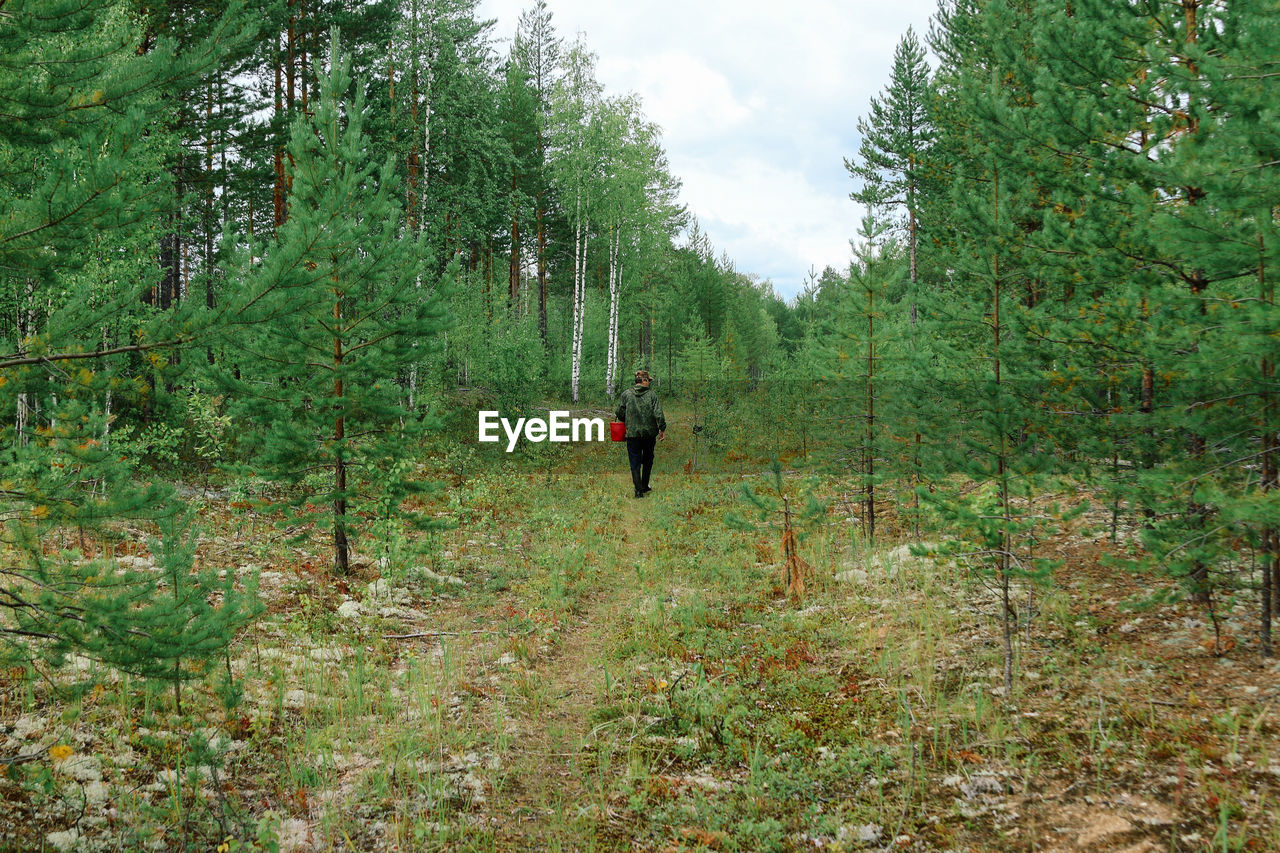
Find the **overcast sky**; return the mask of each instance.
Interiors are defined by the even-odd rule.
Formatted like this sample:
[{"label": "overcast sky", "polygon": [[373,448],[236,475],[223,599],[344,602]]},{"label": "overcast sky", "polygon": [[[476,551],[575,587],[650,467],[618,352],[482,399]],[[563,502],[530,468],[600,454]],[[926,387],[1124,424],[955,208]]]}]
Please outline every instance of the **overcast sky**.
[{"label": "overcast sky", "polygon": [[[860,211],[847,196],[854,186],[841,160],[857,151],[856,121],[887,82],[894,48],[909,25],[923,38],[937,0],[843,0],[655,0],[623,3],[604,0],[546,0],[556,29],[568,44],[580,30],[599,57],[598,78],[609,94],[639,93],[647,116],[661,125],[672,172],[683,182],[682,197],[719,253],[726,252],[739,270],[772,280],[777,293],[789,299],[797,293],[810,267],[846,269]],[[534,0],[480,0],[479,16],[498,20],[493,32],[504,56],[522,10]]]}]

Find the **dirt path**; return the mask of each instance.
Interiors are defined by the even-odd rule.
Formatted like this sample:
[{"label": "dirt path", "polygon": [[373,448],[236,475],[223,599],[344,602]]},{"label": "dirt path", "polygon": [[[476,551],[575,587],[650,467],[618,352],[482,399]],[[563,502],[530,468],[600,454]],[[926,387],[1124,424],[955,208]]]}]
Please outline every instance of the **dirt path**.
[{"label": "dirt path", "polygon": [[618,534],[609,538],[584,578],[554,645],[537,656],[532,666],[515,677],[523,681],[523,693],[535,699],[511,705],[519,733],[504,756],[501,782],[486,810],[497,822],[499,842],[510,849],[547,850],[610,849],[629,846],[624,841],[608,842],[610,768],[600,768],[596,746],[597,712],[605,696],[610,649],[616,638],[609,633],[622,613],[633,607],[644,591],[636,587],[634,566],[648,559],[644,537],[636,533],[646,521],[648,505],[634,499],[614,500],[608,495],[597,504],[608,509],[607,527]]}]

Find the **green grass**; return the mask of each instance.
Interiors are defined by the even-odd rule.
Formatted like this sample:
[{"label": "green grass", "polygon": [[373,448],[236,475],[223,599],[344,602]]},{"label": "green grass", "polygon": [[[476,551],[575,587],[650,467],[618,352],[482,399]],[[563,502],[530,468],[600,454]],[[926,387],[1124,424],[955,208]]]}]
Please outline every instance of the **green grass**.
[{"label": "green grass", "polygon": [[[192,686],[179,718],[169,692],[134,679],[102,677],[102,686],[73,701],[52,690],[52,682],[13,674],[0,691],[0,721],[30,714],[49,721],[33,743],[75,741],[76,752],[100,759],[110,806],[86,806],[50,761],[7,767],[0,790],[16,816],[0,849],[40,846],[46,834],[113,807],[114,824],[80,822],[87,835],[161,839],[169,849],[271,849],[309,835],[320,849],[560,850],[671,849],[880,849],[903,836],[905,849],[1034,850],[1055,824],[1079,830],[1094,804],[1121,791],[1171,810],[1175,823],[1140,824],[1139,835],[1168,850],[1278,849],[1279,780],[1264,771],[1280,757],[1267,673],[1238,655],[1239,674],[1263,685],[1257,701],[1243,701],[1208,659],[1105,630],[1118,618],[1090,605],[1123,592],[1090,588],[1111,579],[1080,573],[1040,591],[1030,635],[1017,638],[1015,692],[1000,695],[998,628],[988,594],[954,561],[907,557],[891,561],[892,537],[873,547],[836,511],[808,531],[799,548],[815,571],[802,601],[783,596],[776,525],[745,532],[725,524],[726,511],[742,511],[741,474],[767,472],[769,460],[701,455],[704,474],[685,475],[688,441],[677,429],[659,448],[654,494],[636,501],[617,447],[587,447],[556,455],[549,483],[546,461],[479,452],[465,460],[464,476],[428,462],[424,475],[450,477],[432,507],[452,511],[456,526],[399,542],[340,582],[323,571],[323,543],[296,545],[274,535],[268,520],[238,516],[233,538],[216,543],[220,560],[280,573],[267,590],[268,614],[232,647],[231,666],[245,689],[242,703],[226,711],[210,682]],[[191,735],[208,730],[220,733],[219,787],[200,781],[152,791],[156,771],[192,765]],[[405,594],[392,615],[338,616],[343,599],[361,600],[377,574]],[[809,486],[837,506],[844,487],[838,479],[809,478]],[[1002,793],[968,798],[959,786],[997,778]],[[853,566],[866,572],[866,583],[835,581]],[[1193,689],[1168,680],[1188,668]]]}]

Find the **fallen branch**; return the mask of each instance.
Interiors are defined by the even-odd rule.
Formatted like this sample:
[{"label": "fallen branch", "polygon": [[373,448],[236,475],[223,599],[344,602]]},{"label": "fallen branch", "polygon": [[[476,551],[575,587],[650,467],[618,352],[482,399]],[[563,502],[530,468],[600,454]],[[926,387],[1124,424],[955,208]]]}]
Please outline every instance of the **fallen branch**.
[{"label": "fallen branch", "polygon": [[429,637],[452,636],[457,636],[465,634],[475,635],[478,634],[499,634],[502,632],[490,630],[479,629],[464,632],[450,631],[434,631],[416,632],[405,634],[398,634],[382,635],[382,639],[397,640]]},{"label": "fallen branch", "polygon": [[0,765],[14,765],[36,761],[49,751],[48,747],[33,753],[23,754],[19,754],[12,757],[0,757]]}]

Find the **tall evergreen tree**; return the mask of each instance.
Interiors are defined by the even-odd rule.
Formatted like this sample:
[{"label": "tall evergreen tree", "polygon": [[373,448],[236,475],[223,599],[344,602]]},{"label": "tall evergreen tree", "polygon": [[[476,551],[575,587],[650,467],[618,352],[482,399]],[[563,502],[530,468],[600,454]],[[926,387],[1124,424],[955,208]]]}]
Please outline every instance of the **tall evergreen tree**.
[{"label": "tall evergreen tree", "polygon": [[162,518],[174,512],[172,491],[155,484],[138,484],[109,435],[113,400],[144,393],[138,356],[161,365],[198,332],[189,316],[148,319],[138,308],[158,274],[146,259],[151,225],[167,216],[172,198],[162,167],[166,145],[164,93],[177,81],[192,81],[216,64],[231,45],[244,39],[237,7],[204,38],[182,46],[165,37],[145,46],[132,30],[130,16],[117,4],[18,0],[5,5],[0,38],[0,210],[0,406],[0,496],[6,519],[2,534],[19,554],[0,576],[0,604],[8,613],[0,628],[0,659],[51,659],[77,650],[130,669],[157,638],[161,621],[178,620],[197,633],[220,621],[214,610],[181,613],[183,604],[157,598],[150,607],[139,607],[156,589],[155,577],[83,561],[49,548],[66,526],[76,525],[90,540],[113,520]]},{"label": "tall evergreen tree", "polygon": [[536,151],[531,180],[534,196],[538,297],[538,327],[544,348],[547,342],[547,220],[550,186],[547,163],[548,137],[552,113],[552,98],[563,53],[563,41],[556,33],[545,0],[536,0],[533,7],[521,13],[512,51],[512,61],[521,68],[533,95],[536,121],[535,142]]},{"label": "tall evergreen tree", "polygon": [[904,212],[910,261],[909,277],[913,291],[910,306],[910,316],[914,326],[917,310],[914,292],[918,278],[917,262],[919,199],[927,159],[934,134],[929,108],[932,96],[929,70],[924,51],[913,29],[909,28],[895,50],[890,80],[882,96],[871,99],[868,115],[859,119],[857,127],[862,137],[857,158],[845,160],[846,169],[863,185],[850,196],[868,207],[900,208]]},{"label": "tall evergreen tree", "polygon": [[[290,144],[290,216],[271,245],[253,251],[265,259],[257,266],[245,259],[246,292],[235,312],[246,325],[240,338],[242,380],[222,376],[234,389],[242,417],[261,426],[252,465],[282,481],[298,485],[315,469],[327,471],[327,482],[314,492],[301,491],[290,506],[307,518],[325,517],[332,533],[334,571],[345,573],[349,567],[350,515],[371,499],[370,486],[404,496],[420,489],[393,462],[413,452],[414,440],[430,422],[409,410],[397,378],[446,325],[447,280],[424,286],[432,261],[426,237],[404,233],[393,159],[376,166],[364,128],[369,112],[359,87],[353,92],[349,58],[339,52],[335,34],[328,69],[319,76],[319,97],[312,102],[313,116],[295,122]],[[329,507],[319,512],[306,508],[313,503]]]},{"label": "tall evergreen tree", "polygon": [[530,202],[534,207],[534,218],[536,222],[537,184],[540,177],[540,168],[538,144],[538,120],[534,93],[522,68],[514,62],[508,61],[500,94],[500,117],[503,134],[510,149],[510,245],[507,295],[508,309],[517,314],[521,308],[522,246],[527,240],[527,229],[521,230],[522,223],[527,224]]}]

